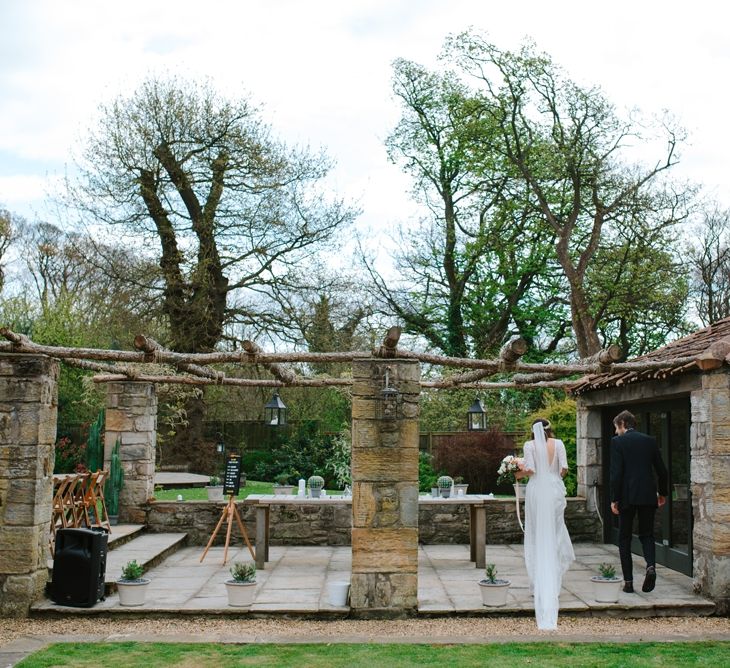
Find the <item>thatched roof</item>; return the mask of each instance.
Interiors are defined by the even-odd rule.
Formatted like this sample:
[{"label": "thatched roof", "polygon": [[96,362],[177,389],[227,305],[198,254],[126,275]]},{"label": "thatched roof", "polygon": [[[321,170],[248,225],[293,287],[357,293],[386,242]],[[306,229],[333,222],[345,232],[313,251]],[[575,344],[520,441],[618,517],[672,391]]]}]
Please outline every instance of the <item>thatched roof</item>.
[{"label": "thatched roof", "polygon": [[[654,379],[662,379],[693,371],[712,370],[730,363],[730,317],[718,321],[685,337],[676,340],[656,350],[629,360],[634,363],[647,362],[668,362],[667,368],[616,372],[589,376],[579,380],[571,390],[572,394],[580,394],[593,390],[619,386]],[[670,364],[676,360],[676,365]]]}]

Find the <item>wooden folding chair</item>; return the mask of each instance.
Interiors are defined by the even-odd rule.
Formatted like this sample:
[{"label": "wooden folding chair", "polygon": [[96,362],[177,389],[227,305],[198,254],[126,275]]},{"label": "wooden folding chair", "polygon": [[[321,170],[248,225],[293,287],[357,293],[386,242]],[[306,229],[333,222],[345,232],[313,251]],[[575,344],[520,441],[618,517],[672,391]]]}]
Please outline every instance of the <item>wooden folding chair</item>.
[{"label": "wooden folding chair", "polygon": [[87,490],[90,479],[90,473],[86,472],[78,475],[77,481],[73,491],[74,521],[76,527],[83,528],[87,528],[91,526],[88,509],[86,503]]},{"label": "wooden folding chair", "polygon": [[93,524],[98,527],[105,527],[111,534],[111,527],[105,502],[104,491],[104,486],[108,477],[108,472],[103,470],[99,470],[89,475],[86,487],[85,504],[87,511],[87,520],[89,508],[93,511],[94,520]]},{"label": "wooden folding chair", "polygon": [[70,474],[68,477],[69,483],[66,488],[62,499],[64,518],[64,527],[70,527],[72,528],[81,526],[79,513],[83,514],[77,503],[78,497],[78,486],[83,485],[82,476],[78,474]]},{"label": "wooden folding chair", "polygon": [[57,528],[68,528],[67,503],[68,488],[76,482],[74,476],[66,476],[62,478],[54,478],[54,492],[52,504],[52,513],[49,540],[49,546],[52,558],[54,555],[55,539]]}]

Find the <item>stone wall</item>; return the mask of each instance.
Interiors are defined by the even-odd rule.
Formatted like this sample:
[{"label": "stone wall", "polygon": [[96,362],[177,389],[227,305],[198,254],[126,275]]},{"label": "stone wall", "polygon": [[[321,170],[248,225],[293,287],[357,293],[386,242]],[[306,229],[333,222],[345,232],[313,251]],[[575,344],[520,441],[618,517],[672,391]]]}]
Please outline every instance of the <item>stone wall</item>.
[{"label": "stone wall", "polygon": [[57,415],[57,387],[59,368],[55,360],[41,356],[0,354],[0,616],[26,616],[31,604],[41,597],[47,580],[48,545],[53,486],[52,479],[54,464]]},{"label": "stone wall", "polygon": [[720,370],[702,375],[702,389],[691,393],[691,461],[690,474],[694,521],[693,538],[694,574],[695,589],[715,600],[719,614],[730,614],[730,375]]},{"label": "stone wall", "polygon": [[[321,505],[320,507],[302,505],[272,506],[270,518],[271,545],[329,545],[334,546],[351,545],[351,512],[350,505]],[[222,512],[222,504],[204,501],[177,502],[157,501],[146,507],[148,530],[155,532],[184,532],[188,534],[189,544],[205,546]],[[422,544],[469,544],[469,512],[466,506],[442,506],[425,505],[419,508],[419,528],[418,541]],[[487,504],[487,544],[517,544],[522,542],[522,534],[516,519],[514,500],[495,500]],[[580,498],[569,498],[565,516],[568,529],[573,542],[595,542],[601,540],[601,528],[597,516],[586,509],[586,501]],[[255,538],[255,510],[239,501],[237,506],[252,543]],[[216,539],[219,546],[224,543],[225,531],[220,531]],[[237,526],[233,536],[239,536]]]}]

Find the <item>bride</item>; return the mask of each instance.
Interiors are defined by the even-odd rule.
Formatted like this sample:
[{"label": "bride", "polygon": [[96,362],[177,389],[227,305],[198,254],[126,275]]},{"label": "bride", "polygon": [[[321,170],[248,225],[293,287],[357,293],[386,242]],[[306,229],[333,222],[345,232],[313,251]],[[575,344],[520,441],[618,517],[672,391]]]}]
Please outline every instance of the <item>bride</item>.
[{"label": "bride", "polygon": [[522,474],[531,478],[525,493],[525,527],[524,548],[525,562],[530,582],[530,589],[534,594],[535,616],[538,629],[556,629],[562,578],[575,557],[571,541],[564,520],[564,511],[566,507],[565,488],[562,478],[569,471],[564,443],[554,437],[548,419],[538,418],[532,425],[534,439],[524,444],[524,470]]}]

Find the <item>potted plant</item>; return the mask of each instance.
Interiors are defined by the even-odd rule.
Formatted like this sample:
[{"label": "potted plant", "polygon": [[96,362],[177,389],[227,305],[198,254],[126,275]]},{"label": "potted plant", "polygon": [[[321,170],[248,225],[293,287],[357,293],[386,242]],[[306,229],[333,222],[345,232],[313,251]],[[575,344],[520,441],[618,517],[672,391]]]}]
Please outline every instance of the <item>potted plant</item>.
[{"label": "potted plant", "polygon": [[451,496],[451,492],[454,482],[454,480],[449,476],[442,476],[437,479],[437,487],[439,488],[440,494],[442,498],[448,498]]},{"label": "potted plant", "polygon": [[151,580],[143,577],[144,569],[136,560],[132,560],[123,566],[122,571],[122,576],[116,583],[121,606],[140,606],[145,602],[146,589]]},{"label": "potted plant", "polygon": [[311,497],[315,498],[319,498],[321,494],[321,491],[324,486],[324,480],[321,476],[313,475],[308,479],[307,484],[309,488]]},{"label": "potted plant", "polygon": [[256,581],[256,566],[254,562],[235,562],[230,569],[231,579],[225,581],[228,597],[229,605],[235,607],[247,607],[251,605],[254,597]]},{"label": "potted plant", "polygon": [[455,496],[465,495],[467,494],[468,484],[464,482],[464,478],[461,476],[454,477],[453,492]]},{"label": "potted plant", "polygon": [[603,563],[598,566],[600,575],[591,577],[593,585],[594,599],[598,602],[617,603],[621,589],[622,579],[616,576],[616,568],[612,565],[607,563]]},{"label": "potted plant", "polygon": [[506,605],[508,590],[511,583],[509,580],[501,579],[497,578],[497,570],[495,564],[487,564],[485,571],[485,578],[479,581],[480,588],[483,602],[483,605],[491,607],[501,607]]},{"label": "potted plant", "polygon": [[223,485],[220,477],[216,475],[212,475],[209,479],[209,483],[206,487],[208,501],[223,501]]},{"label": "potted plant", "polygon": [[279,495],[291,495],[295,487],[289,482],[294,476],[289,473],[281,473],[275,477],[274,494]]}]

